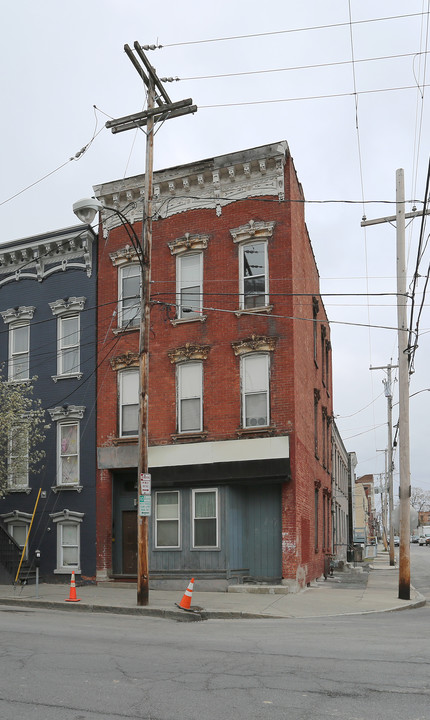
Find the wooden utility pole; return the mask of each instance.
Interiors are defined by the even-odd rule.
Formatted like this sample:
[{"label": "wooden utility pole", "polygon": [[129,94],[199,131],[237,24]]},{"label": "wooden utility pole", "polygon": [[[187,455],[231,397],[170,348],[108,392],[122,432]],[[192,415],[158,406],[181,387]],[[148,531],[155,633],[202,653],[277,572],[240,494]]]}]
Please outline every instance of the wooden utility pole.
[{"label": "wooden utility pole", "polygon": [[391,372],[393,368],[398,368],[398,365],[391,365],[390,363],[386,366],[371,366],[370,370],[383,370],[387,372],[387,379],[383,380],[385,397],[387,397],[387,404],[388,446],[385,452],[386,467],[385,469],[388,482],[388,496],[389,500],[388,515],[389,550],[390,562],[390,566],[395,566],[395,560],[393,522],[393,467],[392,412],[392,376]]},{"label": "wooden utility pole", "polygon": [[172,103],[154,69],[149,62],[140,44],[136,41],[134,45],[135,55],[128,45],[124,45],[124,50],[148,89],[147,111],[127,116],[107,122],[106,127],[111,129],[114,134],[146,125],[146,150],[145,177],[141,264],[142,270],[142,295],[140,321],[139,362],[140,389],[139,394],[139,419],[137,525],[138,544],[137,581],[137,605],[146,606],[149,601],[148,519],[151,511],[151,485],[148,464],[148,408],[149,362],[150,298],[152,238],[153,163],[155,123],[185,114],[197,112],[197,108],[190,99]]},{"label": "wooden utility pole", "polygon": [[409,355],[407,317],[407,302],[405,244],[405,218],[412,218],[422,216],[422,212],[405,213],[404,180],[404,170],[399,168],[396,172],[396,215],[372,220],[362,220],[361,227],[388,222],[396,222],[397,272],[397,316],[398,338],[399,394],[399,461],[400,483],[399,493],[400,501],[400,537],[399,560],[399,598],[410,600],[410,454],[409,431]]}]

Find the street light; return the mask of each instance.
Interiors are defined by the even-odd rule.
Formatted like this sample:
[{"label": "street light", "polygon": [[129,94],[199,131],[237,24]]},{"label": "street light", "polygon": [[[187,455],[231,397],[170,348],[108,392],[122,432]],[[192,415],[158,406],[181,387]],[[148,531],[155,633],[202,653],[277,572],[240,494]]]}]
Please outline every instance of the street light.
[{"label": "street light", "polygon": [[[150,252],[144,252],[142,245],[132,225],[125,215],[120,210],[102,205],[96,198],[86,198],[73,203],[73,211],[80,221],[89,224],[93,222],[97,213],[103,209],[115,213],[120,219],[136,252],[141,268],[141,285],[142,289],[139,342],[139,412],[138,435],[139,442],[138,449],[138,516],[137,527],[138,533],[137,544],[138,556],[137,579],[137,605],[147,605],[149,601],[148,525],[149,508],[143,503],[145,495],[150,494],[150,481],[148,473],[148,370],[149,348],[149,318],[150,298],[149,294],[150,278]],[[143,222],[146,235],[150,232],[144,218],[149,216],[145,207]],[[149,246],[147,236],[145,245]]]}]

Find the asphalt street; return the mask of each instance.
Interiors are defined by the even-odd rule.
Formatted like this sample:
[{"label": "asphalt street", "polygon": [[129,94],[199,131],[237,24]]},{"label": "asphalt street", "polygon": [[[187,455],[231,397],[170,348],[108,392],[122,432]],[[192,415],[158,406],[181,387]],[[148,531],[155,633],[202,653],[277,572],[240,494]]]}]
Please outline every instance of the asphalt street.
[{"label": "asphalt street", "polygon": [[52,610],[9,608],[0,610],[0,649],[2,660],[0,678],[0,717],[4,720],[162,720],[250,720],[286,720],[314,720],[332,718],[347,720],[428,720],[430,699],[430,645],[429,641],[430,607],[394,613],[347,616],[335,618],[248,620],[210,620],[204,623],[185,623],[148,617],[68,613]]}]

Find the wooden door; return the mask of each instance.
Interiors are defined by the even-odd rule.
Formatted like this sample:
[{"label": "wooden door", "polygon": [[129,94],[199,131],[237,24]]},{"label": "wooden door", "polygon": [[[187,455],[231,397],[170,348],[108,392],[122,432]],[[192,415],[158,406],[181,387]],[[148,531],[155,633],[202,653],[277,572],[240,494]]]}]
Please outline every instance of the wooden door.
[{"label": "wooden door", "polygon": [[133,510],[127,510],[122,512],[122,573],[126,575],[137,575],[137,513]]}]

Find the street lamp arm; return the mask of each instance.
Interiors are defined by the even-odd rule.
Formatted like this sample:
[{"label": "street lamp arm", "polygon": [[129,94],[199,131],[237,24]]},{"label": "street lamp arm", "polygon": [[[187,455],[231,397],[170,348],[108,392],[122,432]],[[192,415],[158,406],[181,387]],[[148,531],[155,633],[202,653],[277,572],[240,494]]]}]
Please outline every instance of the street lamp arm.
[{"label": "street lamp arm", "polygon": [[132,225],[124,213],[116,208],[103,205],[100,201],[95,198],[85,198],[78,201],[73,204],[73,211],[80,221],[90,225],[93,222],[96,214],[102,210],[107,210],[116,214],[119,218],[126,231],[132,245],[138,256],[139,261],[142,266],[142,246],[139,238]]}]

